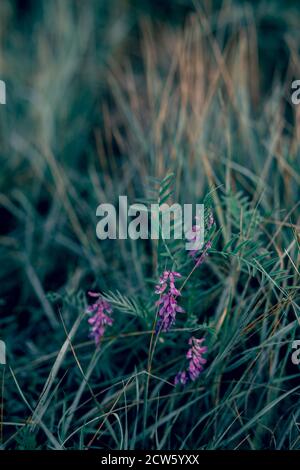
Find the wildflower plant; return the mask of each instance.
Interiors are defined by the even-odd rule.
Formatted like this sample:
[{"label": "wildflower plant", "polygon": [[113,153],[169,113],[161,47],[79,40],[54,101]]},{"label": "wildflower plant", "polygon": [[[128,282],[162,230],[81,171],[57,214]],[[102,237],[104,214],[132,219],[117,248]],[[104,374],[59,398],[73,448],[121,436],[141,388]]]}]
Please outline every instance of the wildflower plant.
[{"label": "wildflower plant", "polygon": [[198,339],[192,336],[187,343],[191,346],[190,347],[185,357],[189,360],[189,364],[187,370],[181,371],[176,374],[174,381],[175,385],[179,384],[186,385],[190,381],[195,381],[203,370],[204,366],[207,361],[203,356],[207,351],[207,347],[201,345],[205,340],[205,338]]},{"label": "wildflower plant", "polygon": [[112,308],[106,300],[102,298],[101,294],[90,291],[89,290],[88,295],[96,300],[92,304],[87,307],[86,312],[89,316],[88,322],[90,325],[90,336],[95,342],[98,347],[104,335],[107,326],[112,326],[113,322],[113,318],[111,316],[112,312]]},{"label": "wildflower plant", "polygon": [[156,286],[155,293],[160,295],[160,297],[156,304],[158,307],[158,320],[156,324],[156,333],[161,331],[166,332],[175,324],[176,318],[176,313],[184,313],[184,309],[179,305],[177,299],[181,294],[179,290],[175,286],[175,278],[180,278],[181,274],[177,272],[169,271],[165,271],[161,277],[158,285]]}]

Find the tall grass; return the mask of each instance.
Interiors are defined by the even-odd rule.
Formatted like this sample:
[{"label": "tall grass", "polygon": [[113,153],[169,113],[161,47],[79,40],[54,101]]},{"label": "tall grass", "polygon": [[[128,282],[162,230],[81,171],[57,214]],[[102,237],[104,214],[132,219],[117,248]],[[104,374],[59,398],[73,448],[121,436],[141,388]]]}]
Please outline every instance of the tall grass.
[{"label": "tall grass", "polygon": [[[17,30],[18,18],[9,1],[1,4],[3,30],[0,72],[7,83],[8,105],[1,109],[2,163],[0,204],[3,226],[0,251],[2,299],[1,338],[7,343],[8,363],[3,375],[3,397],[2,448],[101,449],[246,449],[299,449],[299,368],[291,363],[291,343],[299,334],[299,111],[288,104],[290,78],[298,73],[299,34],[284,37],[290,64],[284,77],[274,71],[266,93],[261,88],[260,38],[258,29],[263,11],[252,10],[249,5],[206,12],[199,3],[182,27],[154,24],[145,17],[140,23],[137,37],[129,31],[138,28],[125,3],[91,2],[88,9],[79,2],[42,2],[33,20]],[[195,270],[181,243],[125,240],[98,241],[96,237],[96,206],[103,201],[117,204],[118,195],[126,194],[131,202],[156,200],[170,194],[168,201],[183,203],[207,203],[216,218],[213,246],[205,263]],[[164,268],[179,270],[183,276],[182,303],[187,314],[180,314],[173,330],[153,338],[153,322],[156,314],[154,285]],[[99,289],[114,309],[114,325],[106,333],[99,349],[87,338],[86,291]],[[190,334],[205,336],[209,350],[207,366],[198,382],[176,388],[172,380],[182,365]],[[293,15],[286,18],[289,31],[294,32]]]}]

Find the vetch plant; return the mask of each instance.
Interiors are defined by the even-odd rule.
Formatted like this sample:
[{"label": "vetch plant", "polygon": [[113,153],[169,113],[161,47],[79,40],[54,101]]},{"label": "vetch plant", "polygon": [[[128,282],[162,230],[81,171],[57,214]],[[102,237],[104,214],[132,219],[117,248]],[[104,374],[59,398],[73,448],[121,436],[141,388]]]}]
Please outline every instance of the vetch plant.
[{"label": "vetch plant", "polygon": [[203,356],[207,351],[207,347],[201,345],[205,340],[205,338],[198,339],[192,336],[187,343],[191,346],[186,355],[186,357],[189,361],[189,364],[187,370],[178,372],[174,380],[175,385],[180,384],[184,385],[188,383],[189,380],[194,381],[198,378],[204,367],[207,361]]},{"label": "vetch plant", "polygon": [[160,276],[159,284],[156,286],[155,293],[162,295],[156,303],[159,308],[158,316],[159,316],[158,320],[156,324],[156,334],[160,331],[166,332],[173,326],[176,320],[176,313],[184,313],[184,309],[178,305],[177,297],[181,295],[180,291],[176,288],[175,283],[175,278],[181,278],[181,274],[177,272],[173,271],[165,271],[161,277]]},{"label": "vetch plant", "polygon": [[94,339],[96,346],[98,346],[105,332],[107,326],[111,326],[113,323],[113,318],[111,317],[112,309],[108,302],[102,298],[101,294],[89,291],[88,294],[89,296],[97,299],[92,305],[88,306],[86,311],[89,315],[93,315],[89,318],[88,322],[91,326],[90,337]]}]

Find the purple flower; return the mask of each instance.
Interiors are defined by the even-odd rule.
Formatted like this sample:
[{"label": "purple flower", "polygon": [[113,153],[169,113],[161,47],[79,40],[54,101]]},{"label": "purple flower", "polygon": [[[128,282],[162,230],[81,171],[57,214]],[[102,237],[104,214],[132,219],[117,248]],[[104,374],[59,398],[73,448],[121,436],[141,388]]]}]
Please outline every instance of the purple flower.
[{"label": "purple flower", "polygon": [[88,292],[88,295],[97,299],[93,304],[87,307],[86,313],[93,316],[89,318],[88,322],[91,326],[90,337],[94,339],[96,346],[98,346],[105,332],[106,326],[110,326],[113,324],[113,320],[110,315],[112,313],[112,309],[107,301],[103,299],[99,293],[92,292]]},{"label": "purple flower", "polygon": [[175,385],[179,384],[186,385],[188,381],[188,377],[186,371],[181,371],[183,372],[178,372],[176,376],[175,375],[174,383]]},{"label": "purple flower", "polygon": [[163,293],[166,289],[169,283],[171,295],[172,294],[176,296],[180,295],[180,293],[175,286],[175,278],[180,278],[181,274],[177,272],[173,271],[164,271],[163,275],[160,277],[159,282],[160,283],[155,286],[155,293],[159,294]]},{"label": "purple flower", "polygon": [[194,337],[190,337],[188,344],[191,346],[186,355],[186,357],[189,361],[189,363],[187,371],[180,372],[175,376],[174,383],[175,385],[180,384],[185,385],[189,381],[195,381],[199,376],[202,371],[203,371],[204,365],[207,361],[202,355],[207,352],[207,347],[201,345],[205,340],[205,338],[198,339]]},{"label": "purple flower", "polygon": [[161,277],[158,284],[155,289],[155,293],[161,295],[160,299],[155,303],[159,308],[158,316],[159,316],[156,326],[156,334],[160,331],[166,332],[170,329],[175,322],[177,312],[184,313],[183,308],[178,305],[177,301],[177,297],[181,295],[180,291],[176,288],[175,283],[175,278],[179,278],[181,277],[180,273],[171,271],[165,271]]},{"label": "purple flower", "polygon": [[159,313],[158,312],[159,318],[156,327],[156,333],[161,330],[161,331],[166,332],[172,327],[176,320],[176,314],[179,312],[184,314],[184,309],[178,305],[177,301],[175,296],[168,292],[167,294],[163,294],[159,300],[157,301],[156,305],[160,306]]},{"label": "purple flower", "polygon": [[208,361],[202,355],[207,352],[207,346],[200,346],[205,340],[205,338],[198,339],[192,336],[189,340],[189,345],[192,347],[188,351],[186,356],[189,361],[189,365],[188,370],[189,376],[192,381],[196,380],[202,371],[203,369],[203,365]]}]

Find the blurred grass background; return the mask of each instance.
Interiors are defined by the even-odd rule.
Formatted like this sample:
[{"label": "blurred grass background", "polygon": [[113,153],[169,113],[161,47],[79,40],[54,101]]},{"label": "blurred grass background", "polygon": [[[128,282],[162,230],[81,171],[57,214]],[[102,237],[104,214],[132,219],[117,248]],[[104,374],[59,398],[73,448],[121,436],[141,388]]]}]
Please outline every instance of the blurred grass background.
[{"label": "blurred grass background", "polygon": [[[9,363],[3,375],[4,404],[1,431],[3,448],[73,447],[82,449],[97,430],[99,409],[105,418],[98,447],[211,448],[299,448],[298,369],[290,363],[291,341],[297,335],[299,270],[299,131],[299,108],[290,104],[291,80],[299,77],[299,2],[225,2],[88,0],[0,1],[0,78],[7,83],[7,105],[0,108],[1,156],[0,193],[1,237],[1,299],[0,336],[7,344]],[[176,335],[157,345],[161,352],[154,369],[157,379],[146,398],[143,374],[149,345],[141,331],[151,328],[153,298],[148,279],[157,279],[159,254],[155,245],[128,241],[98,242],[95,233],[97,205],[102,202],[117,203],[118,196],[126,193],[131,201],[148,197],[149,175],[161,179],[171,172],[175,172],[175,202],[201,202],[210,188],[219,187],[213,194],[213,208],[222,234],[214,255],[198,278],[189,304],[195,321],[217,332],[211,342],[211,365],[207,375],[209,387],[183,392],[163,390],[185,349],[175,350]],[[118,313],[114,334],[102,350],[93,356],[93,345],[87,339],[87,325],[76,320],[85,307],[85,293],[90,287],[121,293],[114,305]],[[246,274],[234,258],[226,258],[234,238],[253,240],[255,250],[242,254],[249,264],[261,249],[270,251],[274,263],[266,273]],[[75,336],[80,360],[64,350],[68,346],[65,328]],[[121,410],[107,412],[116,399]],[[95,401],[94,393],[99,393],[102,400]],[[146,310],[146,320],[138,316]],[[163,391],[168,398],[159,400]],[[33,429],[31,417],[38,427]]]}]

